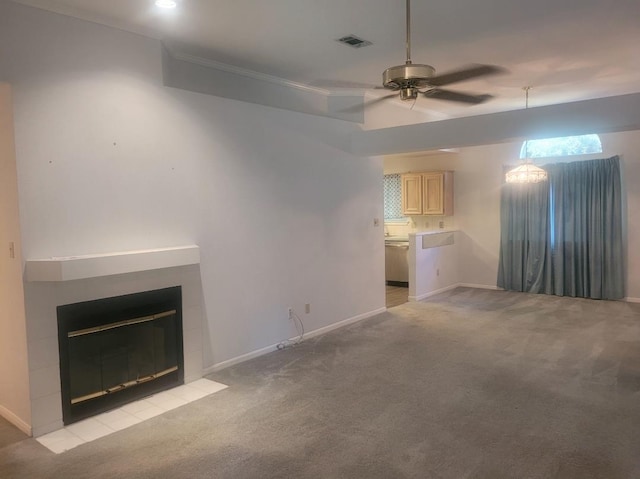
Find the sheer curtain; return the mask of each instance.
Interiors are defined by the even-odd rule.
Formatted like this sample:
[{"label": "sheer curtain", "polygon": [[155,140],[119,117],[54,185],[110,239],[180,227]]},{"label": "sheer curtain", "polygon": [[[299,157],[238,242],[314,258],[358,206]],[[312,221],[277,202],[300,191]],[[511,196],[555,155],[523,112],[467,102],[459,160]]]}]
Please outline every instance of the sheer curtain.
[{"label": "sheer curtain", "polygon": [[547,165],[548,182],[529,185],[504,184],[501,199],[501,241],[498,286],[510,290],[604,299],[618,299],[624,297],[624,257],[622,231],[622,199],[619,157],[606,159]]}]

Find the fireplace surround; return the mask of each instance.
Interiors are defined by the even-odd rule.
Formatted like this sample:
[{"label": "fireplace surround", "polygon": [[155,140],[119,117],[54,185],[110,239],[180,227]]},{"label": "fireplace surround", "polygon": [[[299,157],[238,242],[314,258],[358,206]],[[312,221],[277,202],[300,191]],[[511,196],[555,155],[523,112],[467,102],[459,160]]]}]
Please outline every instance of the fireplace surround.
[{"label": "fireplace surround", "polygon": [[180,286],[66,305],[57,307],[58,335],[63,423],[67,425],[134,400],[184,383],[181,290]]},{"label": "fireplace surround", "polygon": [[[62,401],[59,340],[57,308],[61,306],[180,286],[182,303],[182,325],[184,372],[184,384],[202,378],[204,348],[208,332],[203,325],[204,308],[198,246],[139,251],[84,257],[46,258],[42,260],[28,260],[26,265],[25,300],[31,412],[30,432],[35,438],[64,427]],[[36,262],[37,269],[30,268]]]}]

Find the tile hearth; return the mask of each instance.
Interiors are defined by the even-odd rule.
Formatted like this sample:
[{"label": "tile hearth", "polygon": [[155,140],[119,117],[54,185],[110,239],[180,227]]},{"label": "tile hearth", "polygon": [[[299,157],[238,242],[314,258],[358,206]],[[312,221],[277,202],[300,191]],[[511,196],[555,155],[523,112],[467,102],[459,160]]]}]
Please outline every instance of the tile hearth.
[{"label": "tile hearth", "polygon": [[113,410],[70,425],[58,430],[36,438],[38,442],[53,452],[59,454],[82,444],[108,435],[169,411],[227,388],[226,385],[203,378],[192,382],[133,402]]}]

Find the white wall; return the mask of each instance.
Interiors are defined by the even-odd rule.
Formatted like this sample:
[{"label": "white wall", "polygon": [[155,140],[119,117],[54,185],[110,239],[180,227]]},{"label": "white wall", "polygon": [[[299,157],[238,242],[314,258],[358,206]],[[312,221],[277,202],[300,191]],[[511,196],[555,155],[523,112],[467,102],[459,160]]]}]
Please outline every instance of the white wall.
[{"label": "white wall", "polygon": [[617,154],[621,156],[622,164],[622,178],[623,190],[627,193],[622,199],[626,198],[627,228],[626,248],[627,252],[627,298],[636,301],[640,301],[640,251],[637,247],[640,242],[640,131],[632,131],[634,132],[616,133],[601,135],[604,153],[604,157],[612,156]]},{"label": "white wall", "polygon": [[[30,434],[31,412],[29,406],[29,391],[26,326],[23,293],[20,231],[19,222],[17,180],[14,144],[14,134],[11,95],[11,90],[8,84],[0,83],[0,415],[9,420],[25,432]],[[10,256],[9,243],[14,244],[14,258]]]},{"label": "white wall", "polygon": [[433,170],[454,170],[457,163],[457,152],[432,152],[398,155],[389,155],[384,157],[383,169],[385,175],[390,174],[399,174],[409,172],[417,172]]},{"label": "white wall", "polygon": [[520,144],[502,144],[460,149],[458,167],[455,173],[455,210],[460,232],[457,238],[459,247],[461,268],[459,281],[469,284],[495,287],[497,279],[500,229],[500,189],[502,184],[503,164],[511,162],[513,157],[518,159]]},{"label": "white wall", "polygon": [[[161,45],[156,41],[98,25],[0,1],[0,73],[14,86],[18,173],[25,258],[33,258],[193,244],[201,246],[202,296],[208,334],[204,339],[205,367],[217,364],[280,341],[296,332],[287,317],[287,306],[295,307],[309,331],[384,307],[384,279],[382,229],[373,227],[373,217],[382,218],[382,160],[355,157],[338,149],[355,127],[349,123],[162,87],[161,82]],[[303,314],[303,304],[311,302],[311,315]]]}]

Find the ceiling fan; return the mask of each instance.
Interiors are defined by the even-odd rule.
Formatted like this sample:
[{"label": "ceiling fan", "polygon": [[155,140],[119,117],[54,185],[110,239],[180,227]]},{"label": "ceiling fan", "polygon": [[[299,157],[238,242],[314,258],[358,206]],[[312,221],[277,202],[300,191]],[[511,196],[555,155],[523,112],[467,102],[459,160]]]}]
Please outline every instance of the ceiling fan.
[{"label": "ceiling fan", "polygon": [[[406,0],[406,61],[404,65],[390,67],[383,72],[383,86],[376,89],[385,89],[398,92],[400,100],[416,100],[419,95],[435,99],[459,102],[469,104],[477,104],[482,103],[492,98],[489,94],[474,95],[443,89],[439,87],[475,78],[497,74],[506,73],[505,69],[497,66],[477,64],[439,75],[435,75],[435,70],[432,66],[424,64],[413,64],[411,58],[411,42],[410,0]],[[397,96],[396,92],[365,103],[365,106]]]}]

